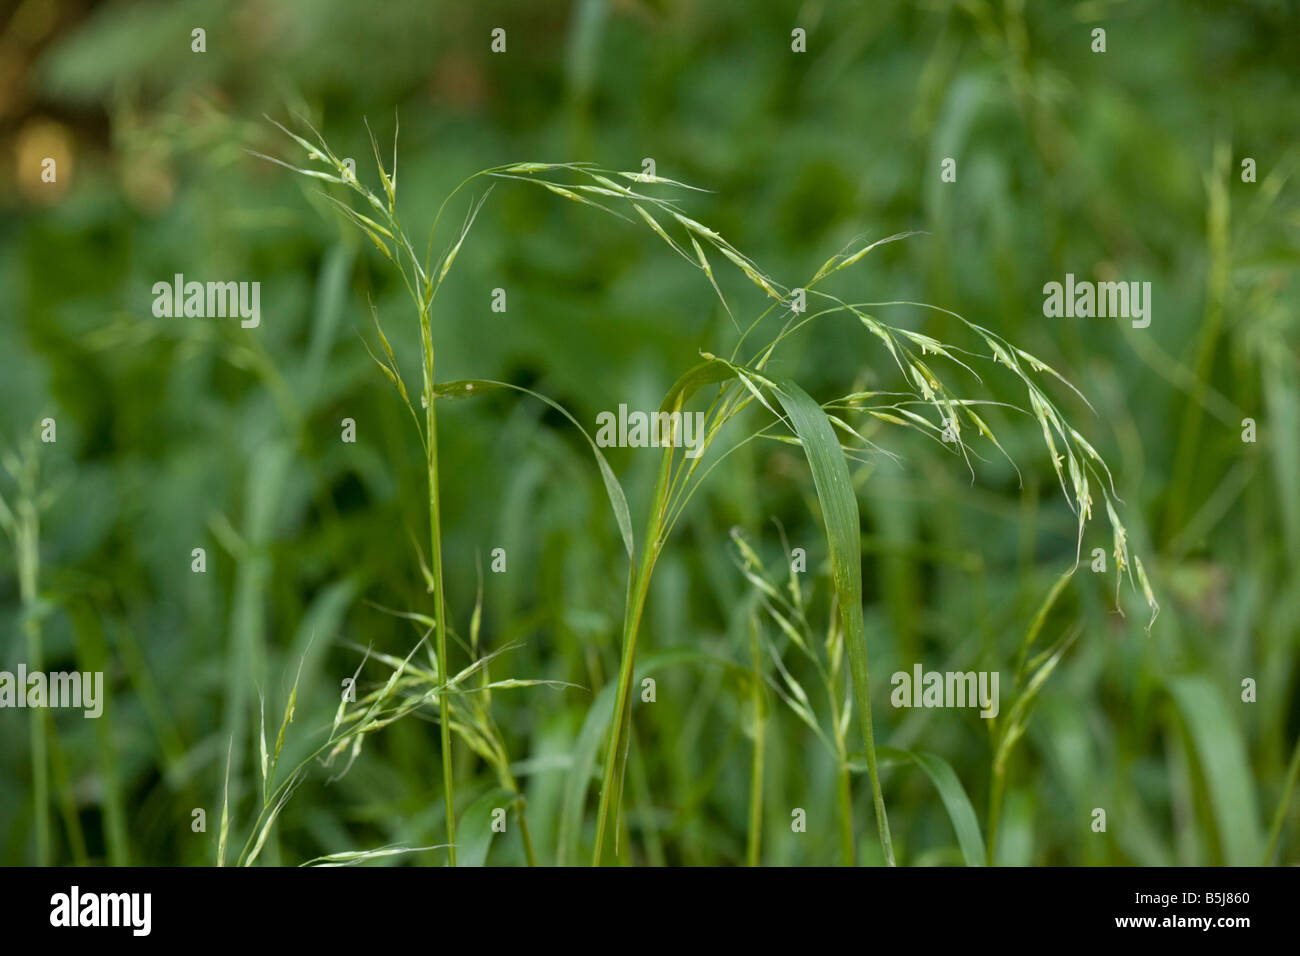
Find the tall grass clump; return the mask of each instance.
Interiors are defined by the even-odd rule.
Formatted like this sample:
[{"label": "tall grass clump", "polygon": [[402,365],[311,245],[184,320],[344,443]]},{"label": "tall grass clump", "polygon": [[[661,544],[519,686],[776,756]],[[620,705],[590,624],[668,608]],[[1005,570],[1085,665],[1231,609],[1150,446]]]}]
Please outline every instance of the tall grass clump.
[{"label": "tall grass clump", "polygon": [[[583,732],[604,733],[604,755],[591,858],[595,866],[605,862],[608,847],[618,854],[638,639],[656,563],[675,525],[710,471],[740,446],[759,439],[800,446],[809,465],[824,527],[834,602],[825,667],[812,650],[795,592],[785,604],[772,599],[772,585],[746,556],[742,561],[778,626],[818,664],[832,700],[830,745],[837,761],[841,857],[848,864],[855,858],[849,771],[858,760],[846,734],[855,709],[882,855],[891,866],[895,861],[873,730],[866,635],[862,605],[862,568],[858,499],[848,464],[876,455],[894,456],[875,440],[887,426],[909,429],[934,440],[973,470],[971,436],[1006,454],[985,416],[991,401],[968,396],[935,370],[942,364],[983,386],[976,360],[1006,369],[1025,390],[1025,412],[1037,422],[1055,474],[1079,527],[1075,567],[1085,528],[1099,494],[1110,522],[1119,577],[1136,575],[1154,619],[1156,603],[1140,559],[1131,556],[1109,469],[1096,449],[1074,428],[1048,394],[1048,382],[1078,391],[1051,367],[989,330],[945,309],[910,301],[848,301],[818,287],[896,235],[833,255],[798,289],[781,284],[714,230],[683,213],[679,197],[691,187],[660,177],[575,163],[517,163],[484,169],[463,180],[437,209],[422,257],[398,218],[396,132],[391,168],[385,169],[376,140],[370,135],[381,189],[371,191],[335,156],[314,128],[315,143],[280,127],[302,150],[309,167],[266,158],[359,199],[359,208],[327,192],[323,194],[398,271],[409,293],[420,335],[422,379],[418,412],[377,316],[378,363],[409,410],[423,447],[427,481],[430,562],[421,565],[433,602],[433,615],[416,615],[437,647],[428,670],[394,659],[389,683],[352,719],[354,748],[362,732],[427,703],[437,707],[450,862],[457,862],[451,732],[470,738],[451,701],[495,685],[466,688],[464,678],[479,671],[481,657],[452,680],[448,656],[449,616],[443,582],[436,403],[510,388],[547,402],[579,428],[592,449],[629,561],[620,662],[612,699],[599,694]],[[435,301],[494,182],[523,182],[563,199],[643,224],[705,278],[730,317],[737,319],[717,280],[714,267],[726,261],[767,298],[767,305],[742,329],[726,358],[707,352],[670,387],[659,409],[677,421],[698,393],[707,400],[703,442],[698,457],[688,457],[671,442],[664,444],[638,545],[626,496],[598,446],[572,416],[545,396],[509,383],[478,379],[440,383],[436,377]],[[792,378],[772,371],[772,359],[787,340],[813,323],[845,318],[878,345],[900,381],[893,391],[852,390],[824,404],[815,400]],[[935,310],[958,321],[971,339],[970,348],[952,345],[881,319],[883,309]],[[432,259],[441,218],[454,197],[475,186],[486,187],[469,201],[460,228],[446,238],[440,259]],[[734,420],[750,409],[761,410],[766,422],[710,455]],[[974,812],[950,808],[965,853],[984,856],[969,833]],[[915,758],[949,802],[950,774],[922,756]],[[761,797],[752,798],[749,862],[757,862]],[[803,699],[786,683],[785,698],[815,730],[819,725]],[[751,655],[758,695],[762,676],[760,637],[753,631]],[[461,714],[472,714],[475,731],[489,726],[490,716],[476,704]],[[479,755],[497,755],[496,737],[474,737]],[[400,688],[408,699],[394,710],[375,710]],[[760,787],[762,734],[758,735],[753,776]],[[580,808],[588,782],[581,775],[573,787]],[[1010,725],[1003,746],[1009,748],[1023,726]],[[845,657],[851,695],[840,692]],[[515,789],[507,774],[500,775],[505,791]]]}]

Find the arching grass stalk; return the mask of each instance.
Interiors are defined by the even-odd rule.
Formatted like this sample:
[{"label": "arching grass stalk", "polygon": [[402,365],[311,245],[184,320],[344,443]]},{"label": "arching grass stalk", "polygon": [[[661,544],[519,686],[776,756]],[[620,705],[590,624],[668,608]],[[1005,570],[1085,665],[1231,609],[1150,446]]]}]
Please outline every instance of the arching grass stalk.
[{"label": "arching grass stalk", "polygon": [[[879,245],[908,235],[892,236],[831,257],[802,289],[790,291],[773,280],[715,231],[680,213],[676,201],[647,195],[644,185],[695,188],[643,173],[601,170],[585,164],[518,163],[486,169],[465,179],[438,208],[433,233],[450,199],[481,177],[531,182],[558,196],[629,219],[605,203],[624,203],[682,259],[705,274],[734,323],[734,315],[717,285],[707,250],[728,260],[773,301],[740,335],[729,361],[707,354],[670,389],[660,409],[678,423],[689,399],[702,387],[720,386],[705,415],[704,439],[695,456],[676,458],[674,441],[665,444],[638,556],[624,492],[589,434],[578,426],[593,449],[630,561],[616,699],[609,722],[592,860],[602,864],[610,826],[618,833],[638,635],[656,561],[672,528],[710,470],[737,445],[697,475],[703,456],[728,422],[756,400],[792,435],[770,434],[771,425],[743,439],[771,438],[801,446],[810,466],[825,529],[839,622],[847,652],[883,858],[892,866],[894,857],[876,759],[862,600],[859,512],[847,462],[882,450],[869,437],[885,423],[918,430],[961,457],[973,474],[963,421],[1002,452],[1002,446],[975,408],[999,403],[963,398],[946,386],[924,358],[934,354],[983,381],[959,355],[982,357],[1010,370],[1026,387],[1031,414],[1038,422],[1065,499],[1078,518],[1079,542],[1091,514],[1093,489],[1100,487],[1113,530],[1119,577],[1135,569],[1154,619],[1158,609],[1140,559],[1135,556],[1130,570],[1126,533],[1116,514],[1110,472],[1100,455],[1067,421],[1037,382],[1047,375],[1073,388],[1057,371],[988,330],[942,308],[914,302],[850,303],[814,288],[826,278],[854,264]],[[289,166],[298,173],[353,189],[378,213],[378,221],[326,195],[398,268],[418,309],[423,355],[423,423],[414,410],[388,341],[375,321],[385,358],[375,357],[409,408],[425,446],[430,496],[430,534],[433,558],[426,580],[434,597],[438,681],[447,676],[445,601],[442,586],[435,401],[517,386],[481,380],[436,384],[431,316],[433,302],[486,196],[471,205],[459,236],[432,268],[433,232],[421,265],[396,215],[396,143],[392,175],[386,173],[371,136],[385,198],[370,192],[321,142],[317,147],[285,130],[314,160],[329,163],[330,172]],[[885,346],[904,383],[901,391],[854,392],[821,406],[791,379],[770,376],[765,369],[777,347],[796,331],[827,315],[851,316]],[[933,309],[959,320],[988,351],[974,353],[884,322],[867,310],[897,306]],[[440,702],[441,741],[449,835],[454,835],[449,712]],[[744,364],[737,362],[743,344],[778,307],[786,320],[779,331]],[[828,304],[807,314],[805,300],[811,295]],[[687,241],[673,239],[656,213]],[[556,407],[545,396],[519,389]]]},{"label": "arching grass stalk", "polygon": [[[396,128],[391,172],[385,169],[373,133],[370,139],[382,186],[382,197],[362,184],[351,169],[334,154],[319,133],[304,121],[318,142],[314,144],[270,120],[305,151],[307,160],[323,164],[327,169],[302,168],[252,150],[253,154],[315,180],[349,188],[367,202],[375,216],[363,214],[328,193],[320,194],[358,227],[399,271],[417,311],[422,351],[422,394],[423,422],[413,407],[393,353],[376,317],[376,329],[385,358],[372,355],[396,388],[411,413],[424,448],[429,504],[430,563],[426,571],[427,584],[433,595],[437,674],[443,680],[448,673],[446,605],[442,568],[442,538],[436,405],[435,346],[432,330],[432,308],[437,295],[466,238],[487,193],[473,203],[455,242],[449,247],[436,267],[431,263],[434,240],[445,206],[460,192],[480,178],[493,177],[537,182],[558,196],[613,212],[587,195],[611,196],[628,201],[662,236],[663,231],[641,204],[673,213],[671,204],[624,187],[599,171],[573,164],[517,163],[485,169],[466,178],[440,205],[431,229],[423,263],[401,226],[396,203],[397,171]],[[440,722],[440,749],[450,864],[456,863],[454,788],[449,720],[444,715]],[[597,456],[618,515],[627,551],[632,555],[632,537],[621,490],[598,451]],[[533,177],[537,174],[560,169],[579,171],[597,183],[566,186]],[[637,174],[609,173],[643,181],[665,183],[672,181]],[[454,388],[451,397],[463,397]]]},{"label": "arching grass stalk", "polygon": [[[436,278],[429,269],[427,256],[422,264],[401,228],[396,205],[397,159],[397,131],[395,127],[392,172],[385,171],[373,133],[370,138],[383,189],[383,200],[360,183],[352,170],[334,155],[315,128],[316,146],[276,123],[280,129],[306,150],[308,160],[327,162],[332,171],[299,168],[261,154],[256,154],[311,178],[346,186],[364,197],[379,217],[379,221],[353,210],[350,206],[327,194],[321,193],[359,227],[399,271],[417,311],[422,350],[423,404],[423,429],[400,378],[390,346],[380,329],[379,335],[389,363],[380,363],[399,388],[421,435],[425,456],[428,503],[430,556],[427,582],[433,595],[437,672],[443,680],[449,672],[447,645],[446,604],[443,580],[441,510],[436,405],[434,401],[435,351],[432,330],[432,306],[460,243],[447,256]],[[455,813],[450,721],[439,720],[440,750],[449,863],[456,866]],[[473,221],[472,213],[462,232],[461,242]]]},{"label": "arching grass stalk", "polygon": [[[1100,488],[1112,526],[1119,579],[1131,572],[1127,533],[1115,511],[1113,483],[1104,460],[1040,388],[1036,377],[1046,375],[1072,386],[1049,366],[988,330],[946,310],[914,302],[850,303],[811,289],[819,280],[859,260],[875,243],[850,256],[832,256],[804,289],[835,304],[805,317],[792,309],[782,330],[746,367],[705,354],[706,362],[682,378],[664,403],[664,410],[680,409],[682,396],[707,383],[725,383],[706,416],[705,450],[730,419],[755,399],[794,433],[793,437],[767,436],[766,428],[749,437],[775,437],[801,445],[809,461],[822,510],[840,618],[846,641],[882,853],[887,864],[895,863],[879,777],[870,707],[870,680],[861,605],[861,561],[856,500],[845,463],[867,451],[881,451],[863,426],[849,422],[848,417],[865,414],[874,429],[883,423],[919,430],[962,458],[974,476],[969,447],[962,433],[964,420],[1005,455],[999,440],[975,408],[1002,403],[963,398],[949,389],[924,358],[936,354],[983,381],[957,353],[983,358],[1010,369],[1026,388],[1031,410],[1018,409],[1036,418],[1065,498],[1078,519],[1075,570],[1085,525],[1092,516],[1093,488]],[[902,375],[905,391],[851,393],[819,408],[792,380],[770,378],[762,371],[784,338],[816,319],[836,313],[853,316],[884,345]],[[865,309],[899,305],[935,309],[959,319],[989,352],[974,353],[883,322]],[[689,483],[703,455],[681,462],[665,507],[662,471],[653,506],[651,528],[666,535],[708,472]],[[609,815],[605,805],[620,798],[618,769],[623,758],[629,687],[623,686],[610,730],[611,775],[608,765],[598,821],[595,863],[599,863],[603,829]],[[628,604],[639,611],[625,618],[624,654],[634,655],[640,608],[661,540],[650,539]],[[1158,606],[1140,558],[1133,555],[1132,564],[1154,621]],[[748,276],[774,298],[782,295],[771,280],[741,265]],[[836,429],[856,444],[847,448],[834,437]],[[928,419],[914,408],[931,409],[939,420]],[[765,399],[764,393],[775,396],[781,412]],[[771,311],[771,307],[751,325],[745,336]],[[631,674],[631,664],[625,659],[621,674]],[[671,460],[671,449],[665,450],[665,468]]]},{"label": "arching grass stalk", "polygon": [[[712,271],[697,240],[690,238],[698,258],[693,260],[666,232],[649,209],[670,217],[710,238],[725,255],[752,276],[757,274],[744,258],[708,230],[678,213],[673,203],[625,186],[612,177],[648,184],[683,185],[654,175],[599,170],[580,164],[517,163],[485,169],[465,179],[438,207],[422,264],[401,227],[396,208],[396,133],[391,174],[385,170],[373,134],[371,141],[383,189],[382,198],[360,183],[354,174],[330,149],[315,129],[316,145],[275,123],[305,151],[308,160],[329,166],[324,170],[298,167],[260,153],[254,154],[306,176],[349,188],[364,199],[379,218],[358,212],[327,193],[321,194],[364,232],[385,257],[398,268],[417,310],[422,343],[423,423],[411,403],[389,343],[376,322],[379,339],[387,360],[375,357],[411,411],[424,446],[428,478],[431,559],[428,577],[435,604],[434,627],[439,675],[447,675],[446,618],[442,574],[436,397],[464,397],[476,383],[453,383],[449,395],[436,385],[431,313],[436,295],[456,258],[486,195],[472,205],[459,235],[435,269],[431,265],[434,238],[443,213],[452,198],[481,177],[530,181],[561,197],[628,218],[590,197],[623,201],[692,265],[703,269],[712,281]],[[667,514],[667,470],[671,464],[670,454],[661,471],[660,484],[647,526],[646,545],[636,569],[630,573],[624,632],[625,642],[620,678],[619,728],[612,734],[599,819],[606,820],[614,775],[621,788],[622,768],[618,745],[627,716],[627,684],[631,681],[636,637],[655,559],[662,542],[661,526]],[[440,734],[445,803],[452,864],[455,860],[453,780],[451,774],[449,720],[441,719]],[[597,449],[597,458],[620,525],[629,560],[633,560],[634,546],[625,498]],[[537,175],[561,170],[586,177],[590,182],[562,184]],[[598,853],[603,834],[603,825],[597,835]]]}]

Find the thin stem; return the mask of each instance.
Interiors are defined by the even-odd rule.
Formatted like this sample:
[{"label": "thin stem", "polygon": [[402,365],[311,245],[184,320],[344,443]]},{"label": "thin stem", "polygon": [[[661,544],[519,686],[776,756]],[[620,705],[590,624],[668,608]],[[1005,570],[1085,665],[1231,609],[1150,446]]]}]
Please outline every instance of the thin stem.
[{"label": "thin stem", "polygon": [[628,704],[633,683],[636,642],[653,569],[662,545],[663,522],[667,508],[668,486],[673,454],[672,446],[665,446],[644,541],[644,549],[630,588],[624,627],[624,636],[616,705],[611,721],[596,826],[592,866],[601,866],[605,834],[611,805],[615,808],[615,817],[621,798],[621,773],[625,751],[619,746],[625,741],[626,725],[630,719]]},{"label": "thin stem", "polygon": [[[835,758],[837,763],[836,782],[841,862],[843,866],[852,867],[856,865],[851,781],[846,740],[842,725],[842,711],[839,695],[839,667],[835,660],[831,659],[831,669],[828,673],[822,666],[819,658],[812,654],[826,688],[831,712],[831,724],[834,737]],[[835,640],[835,623],[837,616],[833,610],[827,647],[829,652]]]},{"label": "thin stem", "polygon": [[751,614],[750,627],[750,646],[753,669],[753,684],[752,705],[754,709],[754,732],[751,771],[749,819],[746,861],[748,867],[759,866],[761,840],[766,719],[762,680],[761,657],[757,616]]},{"label": "thin stem", "polygon": [[846,761],[841,760],[837,770],[837,796],[839,807],[838,813],[841,857],[842,865],[848,867],[855,867],[855,856],[852,800],[850,781],[850,772]]},{"label": "thin stem", "polygon": [[537,862],[530,830],[527,819],[526,813],[521,805],[519,812],[519,816],[521,828],[521,833],[525,851],[527,863],[529,867],[537,867]]},{"label": "thin stem", "polygon": [[860,726],[865,748],[879,840],[886,865],[895,866],[892,842],[878,772],[871,708],[870,679],[863,614],[860,601],[844,602],[838,608],[849,659],[851,677],[855,695],[862,703],[858,709]]},{"label": "thin stem", "polygon": [[[433,580],[439,680],[445,683],[449,678],[446,632],[444,588],[442,570],[438,446],[435,405],[433,390],[434,376],[434,361],[428,304],[422,302],[420,310],[424,357],[424,390],[430,525],[431,575]],[[444,692],[440,700],[440,758],[442,762],[445,812],[450,866],[456,866],[455,822],[450,716],[449,706]]]},{"label": "thin stem", "polygon": [[68,764],[55,727],[51,724],[48,729],[48,745],[53,782],[57,797],[57,804],[62,822],[73,866],[89,866],[88,855],[85,837],[70,784]]},{"label": "thin stem", "polygon": [[622,656],[615,710],[612,716],[606,752],[606,758],[596,824],[593,865],[601,865],[605,832],[611,803],[617,808],[618,801],[612,799],[616,786],[617,770],[620,763],[620,744],[629,714],[628,705],[634,673],[635,650],[639,627],[657,549],[648,543],[637,571],[625,624]]},{"label": "thin stem", "polygon": [[[23,465],[19,481],[18,499],[15,504],[16,519],[13,528],[18,560],[19,589],[29,670],[36,673],[43,669],[42,639],[37,613],[39,562],[39,516],[34,499],[37,481],[35,457],[33,453]],[[30,743],[36,830],[37,862],[39,866],[50,866],[52,841],[50,823],[48,786],[47,713],[46,709],[35,709],[32,714],[30,726]]]},{"label": "thin stem", "polygon": [[[426,433],[428,437],[428,475],[430,502],[431,569],[434,585],[435,617],[437,635],[437,655],[440,679],[445,682],[449,673],[448,665],[442,568],[437,438],[435,406],[430,393],[426,413]],[[444,693],[440,716],[440,756],[442,761],[445,811],[450,865],[456,866],[455,827],[450,717]]]},{"label": "thin stem", "polygon": [[874,809],[879,837],[886,865],[896,866],[889,826],[879,778],[871,717],[869,711],[870,703],[869,692],[863,694],[865,707],[861,708],[865,713],[863,719],[869,775],[872,791]]},{"label": "thin stem", "polygon": [[[30,728],[30,741],[35,809],[37,852],[37,865],[48,867],[51,863],[51,845],[50,818],[48,802],[48,777],[46,735],[46,712],[42,709],[33,710]],[[27,619],[25,626],[27,653],[30,668],[38,673],[43,667],[40,632],[34,618],[34,606],[24,597],[25,612]]]},{"label": "thin stem", "polygon": [[994,865],[996,844],[1005,780],[1005,765],[1000,765],[995,761],[990,788],[987,828],[988,836],[986,854],[986,862],[989,867]]}]

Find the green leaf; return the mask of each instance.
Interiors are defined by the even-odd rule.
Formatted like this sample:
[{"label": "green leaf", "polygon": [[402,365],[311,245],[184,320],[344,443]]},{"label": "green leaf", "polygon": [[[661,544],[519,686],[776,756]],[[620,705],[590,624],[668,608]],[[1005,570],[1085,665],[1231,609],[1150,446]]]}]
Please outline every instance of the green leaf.
[{"label": "green leaf", "polygon": [[[874,742],[871,720],[869,675],[862,605],[860,525],[857,499],[840,443],[825,410],[801,388],[790,379],[776,378],[771,380],[775,393],[802,445],[809,464],[821,509],[827,540],[838,609],[848,651],[856,707],[870,763],[874,763]],[[893,865],[892,845],[877,775],[871,766],[873,797],[883,853],[888,864]]]},{"label": "green leaf", "polygon": [[1206,787],[1226,866],[1254,866],[1259,864],[1263,850],[1257,803],[1252,774],[1240,732],[1217,687],[1209,678],[1197,674],[1170,679],[1167,685],[1188,732]]},{"label": "green leaf", "polygon": [[499,787],[494,787],[477,799],[458,819],[457,862],[459,866],[480,867],[484,866],[494,835],[492,828],[492,818],[494,809],[507,807],[514,802],[515,797]]},{"label": "green leaf", "polygon": [[880,757],[911,761],[924,770],[938,792],[955,831],[962,854],[967,866],[975,867],[985,865],[985,845],[974,808],[956,773],[948,762],[934,754],[883,746],[878,749]]}]

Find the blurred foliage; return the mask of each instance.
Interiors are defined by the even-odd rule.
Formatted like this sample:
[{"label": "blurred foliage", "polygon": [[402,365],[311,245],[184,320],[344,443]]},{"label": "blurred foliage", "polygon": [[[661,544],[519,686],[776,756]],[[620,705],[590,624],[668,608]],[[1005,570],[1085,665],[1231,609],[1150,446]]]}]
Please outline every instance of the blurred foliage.
[{"label": "blurred foliage", "polygon": [[[671,0],[510,3],[21,0],[0,18],[0,450],[40,457],[39,599],[21,598],[17,550],[0,538],[0,670],[26,660],[22,624],[38,615],[46,670],[104,669],[110,698],[100,721],[49,711],[54,862],[212,863],[229,749],[232,832],[242,844],[257,808],[258,693],[275,724],[303,663],[285,766],[319,747],[362,647],[404,658],[421,631],[388,611],[430,611],[414,545],[425,503],[421,453],[406,413],[366,354],[372,299],[411,381],[418,381],[418,331],[388,265],[301,179],[247,155],[283,146],[269,122],[304,114],[374,183],[363,116],[385,142],[399,117],[403,224],[423,235],[441,199],[471,172],[498,163],[581,159],[706,186],[685,207],[793,287],[850,240],[918,228],[928,234],[879,248],[832,287],[846,299],[929,301],[991,328],[1060,369],[1095,405],[1066,404],[1112,467],[1134,548],[1143,554],[1164,610],[1149,637],[1142,602],[1083,564],[1044,623],[1043,646],[1082,628],[1044,688],[1007,772],[995,859],[1006,864],[1253,863],[1262,851],[1300,729],[1300,382],[1296,112],[1300,14],[1289,2],[703,2]],[[616,670],[627,564],[587,448],[562,418],[538,404],[493,397],[452,405],[442,417],[446,579],[455,628],[466,635],[481,576],[484,647],[498,650],[492,676],[567,681],[586,689],[529,687],[492,695],[542,863],[556,860],[567,774],[590,703]],[[1025,483],[1005,461],[978,462],[976,479],[941,449],[889,433],[902,466],[881,458],[859,470],[867,627],[881,744],[939,754],[986,820],[995,729],[971,711],[890,709],[886,680],[900,668],[1013,670],[1018,646],[1045,594],[1074,557],[1074,524],[1028,417],[1009,410],[999,420]],[[438,378],[493,378],[539,389],[587,423],[621,403],[650,408],[701,350],[729,349],[736,332],[703,278],[642,229],[503,183],[487,203],[437,304]],[[662,656],[656,702],[635,709],[626,814],[634,862],[692,864],[745,861],[752,695],[741,679],[697,655],[750,665],[749,587],[730,558],[728,529],[740,525],[770,560],[783,560],[773,518],[809,553],[810,613],[826,626],[830,591],[811,482],[796,448],[749,445],[716,470],[661,558],[643,638],[648,668]],[[287,804],[260,862],[294,863],[345,850],[442,842],[437,727],[412,716],[375,735],[345,777],[317,767]],[[835,766],[789,709],[773,709],[767,726],[762,861],[802,865],[836,860]],[[890,388],[888,360],[855,323],[835,319],[796,339],[781,368],[823,400],[849,385]],[[892,764],[884,790],[902,863],[963,862],[945,807],[925,774]],[[0,710],[0,863],[37,861],[28,711]],[[1042,286],[1067,274],[1152,282],[1153,323],[1042,317]],[[152,317],[152,284],[173,277],[261,282],[262,324]],[[458,742],[457,797],[469,836],[493,804],[494,770]],[[613,448],[608,456],[640,514],[658,456]],[[961,328],[941,313],[892,307],[889,319],[949,341]],[[859,858],[878,861],[865,776],[854,777]],[[735,273],[719,278],[744,322],[766,303]],[[1290,801],[1276,859],[1300,863],[1300,810]],[[492,864],[524,861],[514,830],[483,851]],[[996,398],[1021,400],[1011,376],[988,382]],[[57,420],[57,443],[31,444],[44,417]],[[508,574],[486,571],[492,548],[507,548]],[[341,418],[356,419],[358,443],[339,442]],[[792,807],[808,810],[808,833],[791,833]],[[942,158],[957,158],[957,183],[939,181]],[[489,32],[507,29],[507,53],[490,53]],[[207,574],[190,572],[192,548],[207,549]],[[40,182],[42,158],[57,159],[58,182]],[[1107,833],[1090,832],[1093,807],[1108,810]],[[491,289],[507,289],[508,312],[490,311]],[[807,30],[807,54],[791,53],[792,28]],[[1093,28],[1107,30],[1107,53],[1090,52]],[[1258,681],[1257,703],[1240,701],[1244,677]],[[359,686],[372,689],[386,674],[368,664]],[[190,52],[193,28],[206,29],[206,53]],[[1257,162],[1258,182],[1241,182],[1243,158]],[[191,831],[192,809],[206,809],[207,832]],[[1246,417],[1259,423],[1257,443],[1240,439]],[[1101,526],[1082,545],[1111,550]],[[387,861],[441,862],[434,850]]]}]

